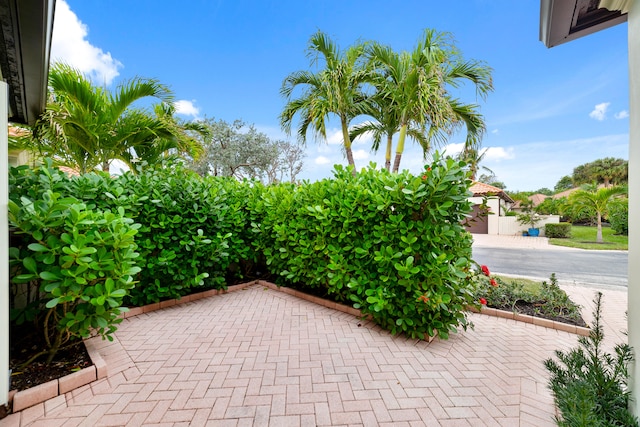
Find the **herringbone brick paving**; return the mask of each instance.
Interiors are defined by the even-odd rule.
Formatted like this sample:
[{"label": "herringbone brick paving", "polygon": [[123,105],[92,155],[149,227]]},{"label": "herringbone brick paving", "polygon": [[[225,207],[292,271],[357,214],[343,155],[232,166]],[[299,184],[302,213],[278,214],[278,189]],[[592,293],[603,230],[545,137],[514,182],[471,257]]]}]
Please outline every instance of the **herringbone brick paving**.
[{"label": "herringbone brick paving", "polygon": [[168,426],[321,426],[325,425],[452,426],[553,426],[553,400],[546,386],[547,374],[541,362],[556,350],[575,346],[576,335],[510,320],[471,314],[476,329],[452,335],[448,341],[436,340],[430,343],[391,335],[370,322],[275,291],[255,285],[246,289],[171,307],[124,320],[117,332],[115,342],[100,341],[101,353],[109,365],[108,377],[0,421],[7,426],[132,426],[145,425]]}]

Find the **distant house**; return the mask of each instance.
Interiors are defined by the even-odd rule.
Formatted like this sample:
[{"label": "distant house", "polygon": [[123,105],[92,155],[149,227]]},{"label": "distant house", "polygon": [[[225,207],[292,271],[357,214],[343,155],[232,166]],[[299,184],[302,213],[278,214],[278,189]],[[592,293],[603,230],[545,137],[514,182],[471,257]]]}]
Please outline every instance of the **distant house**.
[{"label": "distant house", "polygon": [[[473,182],[469,189],[473,194],[469,199],[473,204],[473,210],[471,219],[468,222],[467,228],[469,232],[480,234],[499,234],[499,229],[497,219],[493,220],[492,217],[496,217],[505,216],[510,209],[514,202],[508,194],[500,188],[479,182]],[[485,201],[488,212],[483,212],[482,206]]]}]

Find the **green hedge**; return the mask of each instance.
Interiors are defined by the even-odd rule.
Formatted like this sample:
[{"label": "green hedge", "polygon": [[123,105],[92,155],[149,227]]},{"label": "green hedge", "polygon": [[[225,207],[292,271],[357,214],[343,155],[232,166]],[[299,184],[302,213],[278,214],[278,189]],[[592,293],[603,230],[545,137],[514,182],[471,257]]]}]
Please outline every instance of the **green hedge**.
[{"label": "green hedge", "polygon": [[268,272],[281,284],[295,285],[311,292],[325,294],[358,307],[386,329],[422,338],[436,334],[445,339],[455,328],[468,326],[464,308],[474,303],[474,271],[471,256],[471,237],[461,224],[471,209],[468,199],[469,182],[462,162],[437,158],[419,177],[365,168],[354,178],[349,170],[337,167],[334,178],[298,185],[285,183],[266,187],[257,182],[217,178],[202,178],[176,165],[113,177],[94,173],[72,178],[48,166],[35,170],[24,168],[12,169],[10,181],[12,199],[20,201],[22,196],[37,200],[50,191],[86,204],[89,209],[120,214],[135,222],[138,272],[134,276],[135,284],[124,301],[133,305],[147,304],[209,288],[224,288],[228,283]]},{"label": "green hedge", "polygon": [[425,170],[424,175],[396,174],[364,168],[354,178],[349,170],[336,167],[335,178],[296,187],[285,186],[269,187],[262,198],[252,210],[261,214],[260,222],[254,222],[254,230],[261,235],[255,248],[263,252],[271,272],[280,274],[283,284],[303,284],[312,289],[324,291],[338,300],[352,302],[365,313],[372,315],[376,322],[393,333],[404,332],[413,337],[437,334],[444,338],[458,326],[466,327],[465,307],[473,302],[471,237],[460,223],[471,210],[468,200],[468,185],[463,164],[448,159],[437,161]]},{"label": "green hedge", "polygon": [[545,225],[545,236],[549,238],[569,238],[571,235],[571,223],[559,223],[555,224],[551,223]]}]

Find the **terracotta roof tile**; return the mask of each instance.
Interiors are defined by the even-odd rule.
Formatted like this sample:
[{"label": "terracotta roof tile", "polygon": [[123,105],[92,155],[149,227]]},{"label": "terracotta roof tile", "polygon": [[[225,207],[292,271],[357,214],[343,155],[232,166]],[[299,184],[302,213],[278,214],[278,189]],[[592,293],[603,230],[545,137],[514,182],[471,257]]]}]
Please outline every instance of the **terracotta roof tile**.
[{"label": "terracotta roof tile", "polygon": [[470,187],[470,191],[472,192],[474,196],[484,196],[488,194],[496,195],[506,201],[513,203],[513,200],[500,188],[483,183],[474,181]]}]

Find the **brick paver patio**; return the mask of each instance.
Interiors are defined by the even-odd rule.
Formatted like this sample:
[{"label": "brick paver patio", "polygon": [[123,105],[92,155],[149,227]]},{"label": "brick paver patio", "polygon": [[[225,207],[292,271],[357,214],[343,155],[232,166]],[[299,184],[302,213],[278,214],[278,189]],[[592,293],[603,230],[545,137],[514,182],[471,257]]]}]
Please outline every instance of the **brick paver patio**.
[{"label": "brick paver patio", "polygon": [[[109,377],[3,419],[2,426],[129,426],[146,425],[169,426],[320,426],[324,425],[455,426],[553,426],[553,400],[546,386],[547,374],[541,362],[556,350],[575,346],[578,336],[512,320],[471,314],[476,329],[454,335],[447,341],[435,340],[430,343],[392,336],[370,322],[255,284],[248,288],[129,318],[121,324],[114,342],[100,341],[101,353],[109,365]],[[609,290],[606,297],[615,302],[611,311],[617,317],[611,328],[623,325],[627,292]],[[569,293],[583,301],[591,301],[594,289],[574,287]]]}]

